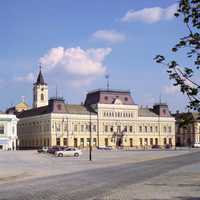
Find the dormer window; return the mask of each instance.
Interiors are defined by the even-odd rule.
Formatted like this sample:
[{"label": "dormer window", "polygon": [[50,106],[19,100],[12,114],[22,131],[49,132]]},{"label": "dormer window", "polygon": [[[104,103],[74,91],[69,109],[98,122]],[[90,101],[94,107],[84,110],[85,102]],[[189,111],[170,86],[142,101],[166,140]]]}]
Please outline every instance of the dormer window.
[{"label": "dormer window", "polygon": [[125,97],[124,100],[127,101],[128,101],[128,97]]},{"label": "dormer window", "polygon": [[107,101],[108,100],[108,96],[106,96],[103,98]]}]

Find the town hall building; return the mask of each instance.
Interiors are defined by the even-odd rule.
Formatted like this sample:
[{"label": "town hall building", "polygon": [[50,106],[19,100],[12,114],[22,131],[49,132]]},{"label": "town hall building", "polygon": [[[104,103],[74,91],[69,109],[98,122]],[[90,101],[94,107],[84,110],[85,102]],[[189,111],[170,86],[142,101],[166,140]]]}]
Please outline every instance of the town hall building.
[{"label": "town hall building", "polygon": [[167,105],[163,103],[156,104],[151,108],[144,108],[136,105],[132,97],[130,91],[105,89],[95,90],[88,93],[85,100],[84,104],[77,105],[65,103],[64,98],[48,98],[48,84],[45,83],[41,68],[37,80],[33,86],[33,108],[18,113],[17,117],[19,118],[18,127],[18,135],[20,148],[37,148],[43,146],[52,146],[56,145],[61,146],[72,146],[82,148],[86,148],[89,146],[90,140],[93,147],[102,147],[111,146],[114,148],[118,147],[131,148],[150,148],[154,146],[160,146],[164,147],[168,145],[174,148],[175,144],[175,119],[171,115]]}]

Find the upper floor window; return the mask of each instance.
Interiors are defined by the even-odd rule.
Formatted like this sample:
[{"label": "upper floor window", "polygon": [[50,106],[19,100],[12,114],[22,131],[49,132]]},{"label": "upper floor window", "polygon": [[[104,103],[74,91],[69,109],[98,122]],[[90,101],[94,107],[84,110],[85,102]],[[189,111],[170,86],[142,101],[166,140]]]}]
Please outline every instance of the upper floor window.
[{"label": "upper floor window", "polygon": [[165,126],[164,125],[163,131],[166,132],[167,132],[167,130]]},{"label": "upper floor window", "polygon": [[105,132],[108,132],[108,126],[106,124],[105,128]]},{"label": "upper floor window", "polygon": [[168,132],[171,133],[172,131],[172,129],[170,125],[168,128]]},{"label": "upper floor window", "polygon": [[153,132],[153,127],[151,125],[150,130],[150,132]]},{"label": "upper floor window", "polygon": [[142,132],[142,126],[139,127],[139,132]]},{"label": "upper floor window", "polygon": [[131,132],[133,132],[133,127],[131,125],[129,128],[130,133]]},{"label": "upper floor window", "polygon": [[149,131],[147,130],[147,126],[145,126],[145,132]]},{"label": "upper floor window", "polygon": [[0,125],[0,134],[4,134],[4,125]]}]

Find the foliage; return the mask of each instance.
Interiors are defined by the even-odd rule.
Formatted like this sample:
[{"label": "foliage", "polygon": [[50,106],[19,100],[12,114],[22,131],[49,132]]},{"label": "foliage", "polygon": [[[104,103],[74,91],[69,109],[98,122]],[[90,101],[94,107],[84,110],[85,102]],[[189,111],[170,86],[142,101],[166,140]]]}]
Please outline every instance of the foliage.
[{"label": "foliage", "polygon": [[194,77],[199,74],[200,64],[200,32],[199,34],[200,26],[200,0],[180,0],[177,11],[174,16],[178,17],[182,19],[187,29],[187,35],[181,38],[175,46],[171,49],[173,53],[177,53],[181,50],[186,50],[186,58],[191,62],[191,66],[186,66],[188,67],[181,66],[181,64],[174,60],[168,62],[163,55],[158,55],[154,58],[157,63],[161,63],[167,66],[167,72],[169,76],[169,79],[173,81],[173,85],[179,87],[181,92],[187,96],[189,100],[189,104],[186,106],[190,109],[200,111],[200,84],[196,81]]}]

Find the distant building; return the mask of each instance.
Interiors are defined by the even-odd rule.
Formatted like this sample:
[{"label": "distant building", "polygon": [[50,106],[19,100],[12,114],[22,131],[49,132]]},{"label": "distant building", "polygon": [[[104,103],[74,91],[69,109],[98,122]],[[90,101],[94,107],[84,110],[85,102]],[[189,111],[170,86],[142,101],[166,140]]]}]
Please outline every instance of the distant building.
[{"label": "distant building", "polygon": [[196,112],[189,112],[185,113],[177,113],[174,115],[176,120],[176,145],[179,146],[193,146],[195,142],[196,143],[200,143],[200,113]]},{"label": "distant building", "polygon": [[17,124],[18,120],[15,115],[9,114],[7,114],[0,112],[0,150],[16,150],[18,142],[17,131]]},{"label": "distant building", "polygon": [[28,104],[25,102],[23,101],[21,102],[15,106],[13,106],[7,109],[6,112],[8,114],[16,114],[23,111],[28,110],[30,108]]},{"label": "distant building", "polygon": [[48,87],[44,80],[41,70],[40,71],[36,82],[34,85],[33,94],[33,108],[22,112],[18,114],[19,121],[18,126],[18,130],[20,145],[21,148],[37,148],[41,146],[51,146],[55,145],[68,146],[73,146],[83,148],[88,147],[90,140],[90,129],[92,134],[92,146],[96,147],[103,146],[141,148],[149,148],[156,145],[164,146],[167,145],[175,146],[175,119],[172,117],[166,104],[157,104],[152,108],[142,108],[135,104],[132,98],[130,91],[112,90],[97,90],[89,92],[86,97],[84,105],[78,105],[66,104],[62,98],[51,98],[48,102]]}]

